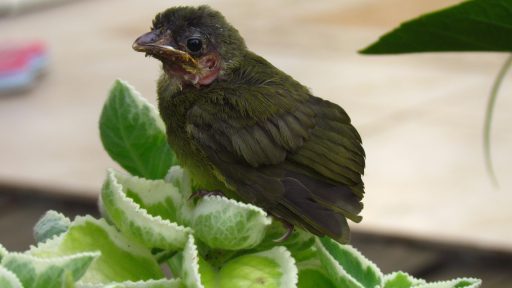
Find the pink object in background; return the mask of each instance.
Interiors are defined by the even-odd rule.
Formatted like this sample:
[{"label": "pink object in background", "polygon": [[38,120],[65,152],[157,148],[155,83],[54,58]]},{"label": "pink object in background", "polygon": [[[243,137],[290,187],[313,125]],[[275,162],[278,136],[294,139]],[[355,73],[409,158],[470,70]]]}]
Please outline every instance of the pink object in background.
[{"label": "pink object in background", "polygon": [[16,90],[29,86],[34,82],[43,71],[48,63],[48,57],[45,45],[41,42],[32,42],[27,44],[4,46],[0,45],[0,92]]}]

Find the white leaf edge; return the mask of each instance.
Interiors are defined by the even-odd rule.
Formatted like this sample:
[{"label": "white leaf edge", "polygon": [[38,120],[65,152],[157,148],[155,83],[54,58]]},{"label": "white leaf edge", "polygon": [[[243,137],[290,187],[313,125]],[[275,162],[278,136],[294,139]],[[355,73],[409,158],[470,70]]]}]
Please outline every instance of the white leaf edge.
[{"label": "white leaf edge", "polygon": [[[55,224],[60,224],[69,228],[71,224],[71,220],[63,214],[57,211],[53,210],[48,210],[44,215],[43,214],[39,220],[38,220],[33,229],[34,231],[34,237],[37,241],[37,236],[39,233],[38,229],[48,227],[48,225],[52,224],[54,224],[50,226],[55,226]],[[46,240],[50,239],[55,237],[57,235],[53,235],[53,236],[41,242],[46,242]],[[45,226],[46,224],[46,227],[42,227],[40,226]],[[52,223],[48,222],[51,221]]]},{"label": "white leaf edge", "polygon": [[176,187],[177,187],[181,194],[183,199],[188,199],[192,192],[192,188],[190,176],[188,172],[185,169],[178,165],[173,165],[175,166],[171,166],[167,174],[164,179],[165,183],[170,183]]},{"label": "white leaf edge", "polygon": [[[150,214],[132,199],[126,196],[123,187],[115,176],[122,174],[112,169],[108,169],[107,181],[110,182],[113,197],[117,207],[125,213],[127,217],[124,221],[128,221],[133,223],[143,229],[149,229],[153,230],[152,239],[156,234],[165,239],[168,246],[164,247],[158,247],[171,250],[177,250],[182,248],[185,244],[187,235],[193,232],[192,228],[182,226],[157,216],[150,215]],[[130,238],[134,238],[127,227],[121,223],[116,223],[117,221],[109,217],[115,224],[117,228],[121,230],[125,236],[130,236]],[[156,247],[151,241],[150,237],[146,237],[143,239],[133,239],[151,247]],[[110,192],[105,192],[108,188],[104,187],[102,193],[102,199],[104,194]],[[108,209],[102,200],[104,208],[108,215]]]},{"label": "white leaf edge", "polygon": [[4,288],[23,288],[22,284],[18,277],[14,273],[7,269],[1,266],[0,267],[0,278],[2,278],[6,280],[10,285],[9,287],[1,287]]},{"label": "white leaf edge", "polygon": [[[194,237],[190,234],[188,240],[183,251],[182,273],[181,277],[184,283],[187,288],[205,288],[201,281],[199,269],[199,257],[197,248],[195,244]],[[183,275],[185,270],[189,272],[185,275]]]},{"label": "white leaf edge", "polygon": [[193,211],[194,207],[193,202],[188,200],[192,194],[192,188],[191,179],[189,173],[185,169],[178,165],[173,165],[175,166],[171,166],[167,174],[164,179],[165,182],[170,183],[176,187],[181,195],[182,199],[183,199],[180,211],[177,215],[178,220],[188,226],[190,226],[192,219]]},{"label": "white leaf edge", "polygon": [[[147,258],[153,258],[153,256],[149,253],[147,249],[140,244],[132,241],[133,240],[127,238],[113,226],[109,225],[103,218],[97,219],[89,215],[84,216],[78,216],[71,222],[70,229],[76,226],[80,226],[90,222],[104,230],[114,245],[123,250],[138,257]],[[47,258],[52,257],[50,253],[58,253],[59,247],[66,234],[70,232],[68,228],[68,232],[62,234],[50,239],[45,242],[40,243],[36,246],[31,246],[31,249],[26,253],[39,257],[43,257]]]},{"label": "white leaf edge", "polygon": [[[102,254],[97,251],[93,252],[82,252],[64,256],[56,256],[49,258],[44,257],[39,257],[24,253],[14,252],[10,253],[5,257],[2,260],[1,264],[4,266],[7,261],[15,261],[19,259],[24,260],[31,263],[34,268],[36,273],[41,273],[43,269],[51,265],[61,266],[61,268],[66,268],[66,263],[75,260],[79,260],[81,258],[91,258],[89,265]],[[83,275],[85,275],[88,267],[84,269]]]},{"label": "white leaf edge", "polygon": [[155,120],[155,122],[159,129],[160,129],[165,133],[166,128],[164,123],[156,109],[154,105],[153,105],[145,98],[142,95],[137,89],[126,81],[122,79],[118,78],[114,84],[114,88],[118,83],[120,84],[130,92],[129,94],[133,96],[132,98],[134,99],[139,108],[146,106],[148,107],[150,112],[150,116]]},{"label": "white leaf edge", "polygon": [[179,209],[183,201],[183,197],[181,196],[178,188],[174,184],[161,180],[153,180],[142,178],[137,176],[129,175],[116,171],[113,169],[108,169],[108,171],[113,171],[116,175],[119,183],[123,183],[123,186],[129,187],[131,190],[139,196],[144,206],[151,206],[163,202],[166,198],[170,197],[176,209]]},{"label": "white leaf edge", "polygon": [[[218,196],[212,195],[214,196],[206,196],[200,201],[205,202],[212,202],[217,201],[225,205],[231,205],[237,208],[246,209],[256,212],[261,215],[264,219],[263,223],[267,225],[271,224],[271,219],[264,210],[258,207],[253,205],[240,202],[222,196]],[[194,216],[198,216],[219,210],[216,205],[210,205],[206,207],[210,208],[208,209],[204,208],[200,209],[196,209],[194,212]]]},{"label": "white leaf edge", "polygon": [[181,287],[182,280],[177,278],[175,279],[163,279],[153,280],[155,279],[136,281],[115,282],[104,284],[81,283],[77,282],[75,288],[148,288],[155,287],[151,285],[165,285],[165,287],[169,287],[176,288]]},{"label": "white leaf edge", "polygon": [[[201,216],[205,216],[211,213],[221,213],[222,211],[233,210],[231,211],[240,210],[238,213],[248,213],[243,210],[255,212],[257,216],[252,221],[250,226],[251,234],[249,235],[252,237],[246,240],[243,246],[239,247],[233,247],[230,242],[221,247],[212,247],[215,248],[231,250],[236,249],[248,249],[257,246],[264,238],[265,234],[265,230],[272,222],[272,221],[265,211],[260,208],[253,205],[240,202],[220,196],[206,196],[197,204],[193,211],[192,220],[192,228],[194,228],[196,224],[196,219]],[[211,246],[208,239],[200,239]],[[231,235],[235,238],[239,238],[241,235]],[[258,229],[261,231],[253,231]]]},{"label": "white leaf edge", "polygon": [[89,215],[84,216],[77,216],[70,227],[82,225],[89,221],[90,221],[104,229],[107,233],[110,239],[115,243],[117,247],[130,253],[137,255],[141,257],[148,257],[152,258],[151,254],[147,250],[145,247],[137,245],[125,238],[123,234],[110,225],[103,219],[97,219]]},{"label": "white leaf edge", "polygon": [[[315,245],[318,251],[324,254],[329,261],[331,262],[333,267],[335,267],[337,274],[342,276],[348,279],[359,288],[365,288],[361,283],[350,275],[327,250],[323,245],[317,236],[315,240]],[[368,259],[359,251],[355,248],[350,245],[342,245],[347,251],[348,249],[350,253],[360,260],[359,262],[362,263],[364,268],[371,267],[380,274],[381,281],[381,285],[382,283],[383,275],[378,266]],[[330,276],[328,271],[326,275]],[[332,280],[330,281],[337,282],[332,279],[329,277]]]},{"label": "white leaf edge", "polygon": [[46,240],[42,242],[40,242],[35,245],[30,245],[30,246],[29,250],[25,253],[36,257],[45,258],[50,258],[55,256],[50,253],[57,253],[58,248],[60,245],[64,237],[67,232],[64,233],[59,235],[54,235],[53,237]]},{"label": "white leaf edge", "polygon": [[2,259],[2,258],[9,253],[7,249],[0,243],[0,263]]},{"label": "white leaf edge", "polygon": [[[113,226],[109,224],[103,219],[97,219],[89,215],[84,216],[77,216],[70,226],[70,230],[67,232],[50,239],[48,241],[39,243],[37,246],[31,246],[31,249],[25,253],[38,257],[45,258],[55,257],[54,254],[63,254],[63,252],[59,251],[61,244],[66,234],[76,226],[80,226],[86,224],[89,222],[103,230],[107,235],[106,237],[110,240],[117,249],[121,250],[138,258],[142,258],[147,260],[154,259],[149,250],[137,242],[133,242],[131,239],[127,238]],[[83,247],[80,249],[87,249],[87,247]],[[68,255],[76,255],[76,253]]]},{"label": "white leaf edge", "polygon": [[58,219],[63,221],[66,224],[71,224],[71,220],[66,216],[60,212],[59,212],[55,210],[50,210],[46,211],[40,219],[40,220],[46,218],[44,217],[55,216],[57,217],[53,219]]},{"label": "white leaf edge", "polygon": [[402,274],[407,276],[413,283],[412,283],[411,287],[415,287],[418,285],[426,284],[427,282],[423,279],[416,278],[405,272],[401,271],[397,271],[384,275],[384,277],[382,279],[382,286],[383,288],[386,284],[388,282],[395,279],[394,278],[399,274]]},{"label": "white leaf edge", "polygon": [[432,282],[430,283],[413,286],[415,288],[453,288],[458,282],[463,281],[474,282],[468,286],[463,287],[466,288],[476,288],[480,287],[482,283],[481,279],[473,278],[456,278],[456,279],[445,281]]},{"label": "white leaf edge", "polygon": [[280,288],[293,288],[297,287],[298,281],[298,269],[295,260],[290,253],[284,246],[278,246],[268,250],[252,254],[248,254],[247,256],[258,256],[267,258],[277,263],[281,268],[283,274],[280,280]]}]

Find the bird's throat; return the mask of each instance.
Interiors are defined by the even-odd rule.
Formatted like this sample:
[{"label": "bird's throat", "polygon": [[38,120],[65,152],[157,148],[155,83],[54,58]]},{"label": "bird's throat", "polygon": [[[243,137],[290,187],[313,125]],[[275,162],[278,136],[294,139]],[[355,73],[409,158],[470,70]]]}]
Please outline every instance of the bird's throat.
[{"label": "bird's throat", "polygon": [[208,69],[204,75],[200,77],[197,83],[204,86],[210,84],[217,79],[221,70],[221,69],[220,65],[217,65],[213,67],[209,69]]},{"label": "bird's throat", "polygon": [[222,67],[219,55],[216,53],[211,53],[201,58],[198,62],[198,68],[196,71],[192,71],[175,62],[169,62],[163,61],[163,68],[165,72],[169,77],[173,79],[177,79],[181,82],[181,86],[193,85],[197,87],[200,86],[206,86],[210,84],[217,79],[220,73],[221,73]]}]

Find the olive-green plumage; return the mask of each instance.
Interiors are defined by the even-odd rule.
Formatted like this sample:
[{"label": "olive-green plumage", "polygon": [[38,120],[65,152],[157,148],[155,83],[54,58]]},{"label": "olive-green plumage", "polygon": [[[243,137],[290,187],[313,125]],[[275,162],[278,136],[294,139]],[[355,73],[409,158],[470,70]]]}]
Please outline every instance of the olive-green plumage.
[{"label": "olive-green plumage", "polygon": [[[133,47],[163,61],[163,72],[158,82],[158,99],[160,112],[167,126],[168,140],[182,166],[189,170],[197,186],[209,190],[220,190],[261,207],[273,215],[294,225],[300,226],[317,235],[327,235],[340,242],[348,242],[349,232],[346,217],[359,223],[364,191],[361,178],[365,164],[365,156],[360,137],[345,111],[337,105],[313,96],[309,90],[261,57],[248,50],[237,30],[227,23],[221,14],[206,6],[171,8],[156,16],[151,32],[138,39]],[[194,60],[181,60],[190,55]],[[179,50],[174,52],[167,47]]]}]

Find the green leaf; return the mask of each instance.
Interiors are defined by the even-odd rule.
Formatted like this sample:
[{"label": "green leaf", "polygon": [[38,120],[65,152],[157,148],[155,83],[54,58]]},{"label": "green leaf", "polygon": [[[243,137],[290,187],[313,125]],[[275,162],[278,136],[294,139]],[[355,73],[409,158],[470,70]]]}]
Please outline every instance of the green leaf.
[{"label": "green leaf", "polygon": [[35,224],[34,231],[34,237],[37,242],[43,242],[49,239],[66,232],[70,224],[70,220],[62,214],[56,211],[50,210],[45,213],[39,221]]},{"label": "green leaf", "polygon": [[219,287],[225,287],[242,288],[246,287],[263,288],[288,288],[297,287],[298,277],[298,273],[295,261],[287,249],[279,246],[266,251],[240,256],[230,261],[222,267],[219,273]]},{"label": "green leaf", "polygon": [[0,266],[0,287],[5,288],[23,288],[23,287],[20,281],[16,275],[2,266]]},{"label": "green leaf", "polygon": [[93,260],[101,255],[96,252],[87,252],[85,253],[80,253],[68,256],[55,257],[51,258],[41,258],[26,254],[16,253],[10,253],[4,257],[1,264],[16,275],[24,287],[37,288],[53,288],[74,287],[74,282],[78,280],[82,277]]},{"label": "green leaf", "polygon": [[224,266],[220,272],[220,287],[227,287],[239,288],[246,287],[270,287],[275,288],[280,287],[280,280],[283,274],[278,264],[268,258],[259,256],[249,255],[244,255],[230,261]]},{"label": "green leaf", "polygon": [[[332,281],[331,281],[326,273],[325,268],[320,261],[318,257],[312,257],[309,260],[297,262],[297,267],[299,271],[298,275],[299,277],[299,281],[298,288],[315,288],[319,287],[334,288],[336,287]],[[314,250],[314,254],[316,255],[316,249],[310,249]],[[297,260],[298,259],[294,257]]]},{"label": "green leaf", "polygon": [[190,226],[192,222],[192,211],[194,208],[193,201],[189,201],[190,197],[192,194],[192,185],[190,177],[187,171],[181,167],[176,165],[171,167],[168,173],[165,178],[165,181],[172,184],[177,187],[183,201],[180,207],[180,213],[177,214],[177,220],[179,224]]},{"label": "green leaf", "polygon": [[423,52],[462,51],[512,51],[512,4],[511,0],[474,0],[464,2],[449,8],[425,15],[402,24],[396,29],[384,35],[375,43],[359,52],[365,54],[389,54]]},{"label": "green leaf", "polygon": [[337,286],[353,288],[373,288],[382,284],[382,274],[378,267],[366,258],[358,251],[350,245],[342,245],[327,237],[317,238],[316,243],[319,259],[324,266],[329,277]]},{"label": "green leaf", "polygon": [[193,223],[194,235],[199,239],[212,248],[230,250],[248,249],[254,247],[260,243],[264,237],[266,228],[271,224],[271,220],[263,210],[255,206],[235,201],[224,197],[214,196],[208,196],[199,201],[193,212]]},{"label": "green leaf", "polygon": [[456,279],[448,281],[443,281],[430,283],[416,286],[413,287],[415,288],[476,288],[480,287],[482,282],[480,279],[470,278],[458,278],[460,279]]},{"label": "green leaf", "polygon": [[136,281],[163,278],[163,274],[158,264],[151,254],[149,250],[137,243],[126,238],[113,227],[109,225],[103,220],[98,220],[86,215],[85,217],[77,217],[72,223],[67,232],[59,236],[32,248],[28,253],[40,257],[51,257],[67,255],[71,255],[82,252],[91,251],[101,251],[101,256],[93,262],[82,279],[83,283],[105,283],[129,281]]},{"label": "green leaf", "polygon": [[[259,288],[287,288],[296,287],[298,279],[295,262],[290,253],[283,247],[276,247],[271,250],[240,256],[230,261],[223,266],[218,273],[203,259],[199,255],[192,235],[189,239],[181,256],[175,259],[182,259],[179,274],[184,283],[187,288],[210,288],[219,287],[242,288],[248,287]],[[176,263],[170,265],[174,268]],[[178,269],[172,269],[173,273]]]},{"label": "green leaf", "polygon": [[199,255],[198,250],[193,237],[189,235],[189,239],[183,252],[178,253],[172,258],[168,260],[168,263],[173,275],[179,275],[184,279],[184,283],[191,287],[217,288],[217,274],[213,267],[200,256]]},{"label": "green leaf", "polygon": [[124,235],[131,238],[149,248],[157,248],[165,250],[177,250],[183,248],[187,240],[187,236],[193,231],[190,228],[181,226],[177,224],[164,219],[159,215],[153,216],[128,197],[126,193],[131,192],[132,197],[137,197],[138,200],[155,213],[167,216],[169,218],[176,218],[176,212],[182,201],[177,189],[171,184],[167,183],[162,180],[147,180],[118,173],[113,170],[109,170],[106,181],[103,186],[101,197],[101,202],[108,217]]},{"label": "green leaf", "polygon": [[[285,246],[292,254],[295,260],[299,262],[307,260],[316,257],[316,250],[312,249],[315,242],[315,237],[310,233],[302,229],[295,229],[288,238],[280,243],[281,246]],[[255,248],[260,251],[267,250],[275,246],[276,244],[275,240],[281,238],[287,230],[280,221],[272,221],[271,225],[268,228],[264,240]]]},{"label": "green leaf", "polygon": [[[178,273],[183,280],[186,288],[214,288],[218,287],[218,275],[211,265],[200,256],[194,239],[192,235],[190,235],[184,250],[184,251],[175,257],[179,262],[173,264],[171,260],[171,267],[175,267],[175,269],[171,269],[174,273]],[[219,286],[222,287],[231,287],[229,286]]]},{"label": "green leaf", "polygon": [[406,273],[399,271],[400,272],[396,272],[386,275],[385,276],[383,280],[384,284],[383,283],[383,288],[405,288],[416,287],[416,285],[424,284],[426,283],[425,281],[421,279],[417,279],[411,276]]},{"label": "green leaf", "polygon": [[183,199],[189,199],[192,193],[192,186],[190,177],[187,171],[181,167],[176,165],[170,168],[165,178],[165,181],[172,184],[177,187],[181,194]]},{"label": "green leaf", "polygon": [[202,283],[202,278],[200,274],[199,259],[197,248],[195,244],[193,236],[190,235],[189,237],[182,255],[182,263],[181,278],[183,279],[184,283],[187,288],[206,288]]},{"label": "green leaf", "polygon": [[318,287],[327,288],[336,288],[336,287],[323,272],[318,269],[312,269],[306,268],[308,269],[300,269],[298,276],[299,281],[298,282],[298,288],[320,288]]},{"label": "green leaf", "polygon": [[199,257],[199,262],[198,260],[199,268],[199,273],[201,278],[201,282],[205,288],[216,288],[217,286],[217,274],[216,272],[210,264],[203,259],[203,258]]},{"label": "green leaf", "polygon": [[108,154],[125,169],[132,174],[150,179],[162,179],[166,174],[168,170],[175,162],[175,157],[168,144],[164,125],[155,108],[131,86],[122,80],[117,80],[111,90],[100,117],[100,134],[103,145]]},{"label": "green leaf", "polygon": [[149,180],[116,172],[115,170],[110,170],[114,173],[117,180],[122,187],[125,194],[153,216],[159,216],[172,222],[180,222],[181,212],[180,211],[185,201],[180,187],[162,180]]},{"label": "green leaf", "polygon": [[135,282],[129,281],[119,283],[101,284],[88,284],[78,283],[75,288],[184,288],[183,284],[181,279],[158,279],[160,280],[155,280],[139,281]]}]

